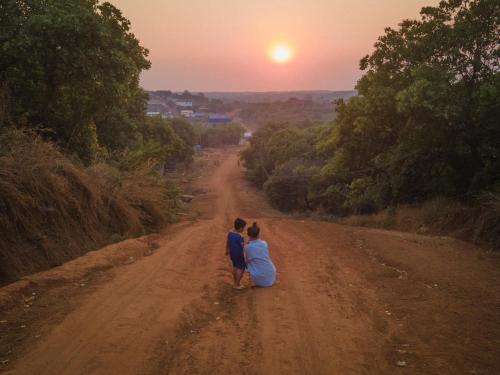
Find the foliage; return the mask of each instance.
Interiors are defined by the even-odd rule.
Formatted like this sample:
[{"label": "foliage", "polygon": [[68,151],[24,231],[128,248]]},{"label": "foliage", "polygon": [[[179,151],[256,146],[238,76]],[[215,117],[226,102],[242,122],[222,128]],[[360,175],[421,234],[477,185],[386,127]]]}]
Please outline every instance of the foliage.
[{"label": "foliage", "polygon": [[147,117],[138,125],[138,131],[140,135],[134,145],[126,152],[118,157],[120,169],[129,170],[133,169],[148,161],[155,162],[163,169],[174,168],[181,165],[188,166],[192,161],[194,152],[193,147],[193,141],[195,134],[191,125],[184,120],[180,119],[163,119],[159,117]]},{"label": "foliage", "polygon": [[250,140],[250,145],[240,154],[246,168],[247,177],[257,185],[264,188],[272,203],[282,210],[311,209],[311,200],[315,200],[313,180],[319,172],[319,168],[322,164],[322,154],[314,147],[324,135],[330,131],[330,126],[321,126],[304,129],[293,128],[282,125],[268,125],[257,130]]},{"label": "foliage", "polygon": [[[500,182],[500,73],[500,3],[496,0],[447,0],[434,7],[423,7],[420,20],[404,20],[397,29],[388,28],[375,44],[375,51],[361,60],[361,69],[366,71],[357,86],[359,95],[346,102],[340,100],[336,106],[337,116],[333,125],[303,129],[291,128],[285,125],[264,127],[255,133],[248,148],[242,154],[249,178],[265,190],[278,207],[286,209],[320,208],[336,215],[374,212],[392,205],[419,202],[439,197],[447,197],[465,202],[475,202],[475,197]],[[309,180],[294,180],[297,169],[301,163],[312,172]],[[292,179],[290,184],[285,183],[284,177]]]},{"label": "foliage", "polygon": [[240,124],[222,124],[211,126],[199,125],[195,127],[195,131],[199,144],[203,147],[214,147],[228,145],[237,145],[239,142],[245,130]]},{"label": "foliage", "polygon": [[130,31],[130,23],[117,8],[107,2],[100,4],[95,0],[5,0],[0,3],[0,87],[5,87],[10,96],[9,111],[15,123],[24,118],[34,127],[52,130],[51,137],[67,150],[74,152],[86,163],[93,162],[95,155],[95,137],[99,144],[111,150],[128,146],[138,122],[143,119],[145,95],[139,87],[139,73],[151,65],[146,58],[148,53]]},{"label": "foliage", "polygon": [[492,185],[499,179],[500,161],[499,156],[500,133],[498,125],[500,83],[499,68],[499,31],[500,3],[489,0],[470,1],[442,1],[439,7],[427,7],[422,9],[420,21],[402,21],[399,30],[388,29],[375,45],[375,52],[361,61],[361,68],[368,71],[357,84],[359,96],[348,103],[339,105],[337,126],[332,139],[333,155],[323,173],[343,176],[346,183],[351,184],[357,177],[370,178],[380,190],[370,193],[374,184],[368,184],[364,190],[357,183],[356,190],[361,190],[361,194],[370,194],[384,204],[419,201],[438,196],[448,196],[460,199],[469,199],[480,190]]},{"label": "foliage", "polygon": [[169,119],[169,123],[175,133],[181,140],[180,145],[178,146],[176,158],[177,160],[185,165],[190,165],[194,154],[194,146],[197,140],[197,136],[196,132],[194,128],[190,123],[183,119],[175,118],[170,120]]},{"label": "foliage", "polygon": [[263,186],[264,190],[274,205],[278,208],[284,211],[301,210],[307,210],[311,208],[311,191],[310,180],[314,172],[315,167],[312,163],[305,159],[295,158],[277,166],[273,171],[271,175],[266,181]]}]

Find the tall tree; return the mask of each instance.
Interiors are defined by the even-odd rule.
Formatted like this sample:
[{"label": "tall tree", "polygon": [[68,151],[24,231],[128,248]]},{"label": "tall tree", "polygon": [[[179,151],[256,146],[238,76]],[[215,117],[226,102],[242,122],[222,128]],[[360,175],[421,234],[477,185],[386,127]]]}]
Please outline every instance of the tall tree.
[{"label": "tall tree", "polygon": [[[343,185],[357,187],[345,193],[366,195],[367,190],[381,193],[385,202],[415,201],[438,195],[445,195],[465,199],[500,180],[500,130],[498,126],[500,86],[499,70],[500,58],[500,3],[496,0],[447,0],[440,3],[438,7],[426,7],[422,9],[421,20],[404,20],[397,30],[389,28],[375,45],[375,51],[361,60],[361,69],[367,71],[358,83],[359,97],[337,107],[339,114],[333,141],[334,155],[324,170],[324,174],[340,177]],[[381,189],[372,189],[374,184]]]},{"label": "tall tree", "polygon": [[118,145],[112,134],[116,133],[116,123],[122,123],[126,132],[130,132],[134,127],[133,123],[143,109],[144,97],[139,87],[139,75],[141,70],[149,68],[148,53],[130,31],[130,23],[117,8],[106,2],[101,4],[96,0],[3,0],[0,4],[0,86],[5,85],[11,99],[10,110],[14,118],[25,117],[33,126],[53,130],[52,137],[64,147],[75,152],[85,161],[90,161],[98,140],[112,147]]}]

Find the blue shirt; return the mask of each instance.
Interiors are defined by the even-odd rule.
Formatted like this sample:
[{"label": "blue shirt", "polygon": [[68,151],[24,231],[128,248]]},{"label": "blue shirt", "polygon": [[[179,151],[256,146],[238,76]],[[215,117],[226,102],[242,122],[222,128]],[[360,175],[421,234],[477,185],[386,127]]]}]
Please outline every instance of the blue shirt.
[{"label": "blue shirt", "polygon": [[251,241],[245,246],[244,250],[247,256],[247,268],[251,278],[255,285],[263,287],[271,286],[275,283],[276,277],[276,269],[270,257],[267,243],[264,241],[259,239]]},{"label": "blue shirt", "polygon": [[227,237],[227,246],[229,250],[229,253],[231,257],[236,257],[243,256],[243,248],[244,240],[243,236],[239,233],[231,231],[229,231]]}]

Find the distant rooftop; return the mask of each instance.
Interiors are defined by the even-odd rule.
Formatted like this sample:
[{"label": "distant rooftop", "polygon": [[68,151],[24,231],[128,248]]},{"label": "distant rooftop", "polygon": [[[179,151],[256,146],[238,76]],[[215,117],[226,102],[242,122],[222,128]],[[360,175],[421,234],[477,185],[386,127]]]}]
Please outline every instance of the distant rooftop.
[{"label": "distant rooftop", "polygon": [[161,114],[169,112],[169,111],[167,106],[161,103],[148,103],[146,112],[149,113],[157,113]]},{"label": "distant rooftop", "polygon": [[232,122],[230,121],[232,120],[230,116],[220,114],[212,114],[208,116],[208,122],[211,124],[220,124]]}]

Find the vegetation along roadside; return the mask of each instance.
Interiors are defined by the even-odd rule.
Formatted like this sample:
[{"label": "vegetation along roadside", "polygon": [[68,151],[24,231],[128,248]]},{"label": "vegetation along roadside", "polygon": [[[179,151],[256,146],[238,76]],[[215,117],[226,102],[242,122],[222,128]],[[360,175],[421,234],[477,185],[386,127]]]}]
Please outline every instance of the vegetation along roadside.
[{"label": "vegetation along roadside", "polygon": [[[442,1],[438,7],[422,8],[420,20],[404,20],[397,29],[388,28],[375,44],[375,51],[361,60],[360,67],[366,72],[357,84],[358,95],[345,102],[341,100],[336,105],[337,116],[334,122],[300,128],[279,123],[266,126],[255,132],[250,145],[242,154],[249,179],[264,190],[275,206],[286,211],[315,211],[337,217],[372,214],[402,205],[416,206],[431,201],[449,202],[447,211],[442,204],[436,215],[449,215],[449,225],[469,227],[460,236],[498,248],[500,243],[500,133],[498,125],[500,88],[498,20],[500,9],[497,1],[484,0],[469,2]],[[419,225],[431,226],[428,220]]]},{"label": "vegetation along roadside", "polygon": [[167,176],[166,172],[186,170],[192,164],[195,144],[212,145],[237,144],[243,129],[229,123],[219,130],[197,129],[183,119],[166,119],[145,116],[147,95],[139,86],[139,72],[150,67],[148,52],[130,30],[130,22],[111,3],[79,0],[70,2],[46,1],[21,2],[9,0],[1,3],[0,20],[0,204],[0,285],[13,281],[24,275],[55,266],[111,242],[157,230],[176,218],[178,188]]}]

